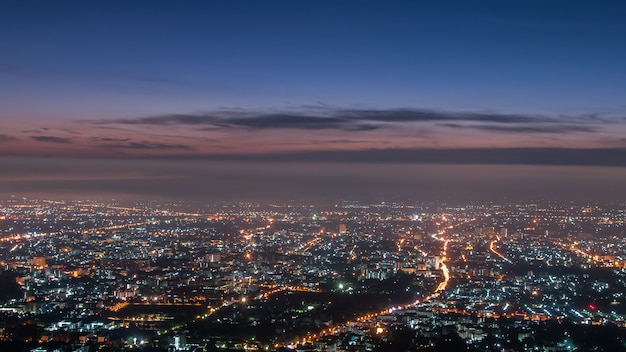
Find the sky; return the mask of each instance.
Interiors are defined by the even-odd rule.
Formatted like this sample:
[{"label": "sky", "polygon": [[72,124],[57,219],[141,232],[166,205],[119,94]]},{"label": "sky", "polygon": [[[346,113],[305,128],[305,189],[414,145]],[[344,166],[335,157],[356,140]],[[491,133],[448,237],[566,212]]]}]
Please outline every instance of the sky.
[{"label": "sky", "polygon": [[609,198],[626,196],[622,179],[626,165],[626,45],[626,3],[619,1],[385,1],[363,0],[329,1],[47,1],[1,0],[0,5],[0,158],[0,194],[90,194],[212,198],[285,198],[373,196],[446,197],[524,196]]}]

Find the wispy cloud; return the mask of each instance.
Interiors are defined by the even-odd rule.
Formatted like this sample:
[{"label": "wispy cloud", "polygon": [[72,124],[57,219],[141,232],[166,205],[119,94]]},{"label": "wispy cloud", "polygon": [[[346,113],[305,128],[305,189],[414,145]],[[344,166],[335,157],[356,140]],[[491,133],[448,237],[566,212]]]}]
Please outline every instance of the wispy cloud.
[{"label": "wispy cloud", "polygon": [[20,140],[17,137],[9,135],[4,134],[0,134],[0,142],[11,142]]},{"label": "wispy cloud", "polygon": [[108,143],[102,144],[102,147],[118,149],[150,150],[194,150],[194,148],[190,146],[181,144],[173,144],[153,142],[141,141],[143,142],[130,142],[127,140],[122,139],[106,138],[101,139],[104,141],[108,140]]},{"label": "wispy cloud", "polygon": [[472,129],[493,132],[522,133],[526,134],[529,133],[556,133],[554,134],[573,132],[595,132],[597,129],[589,125],[563,125],[559,124],[547,125],[534,125],[530,126],[518,125],[514,126],[508,125],[474,125],[452,124],[438,124],[441,126],[458,129]]},{"label": "wispy cloud", "polygon": [[336,139],[334,140],[312,140],[307,142],[308,144],[319,145],[323,145],[336,144],[340,145],[355,144],[389,144],[392,142],[386,141],[382,141],[360,140],[340,139]]},{"label": "wispy cloud", "polygon": [[426,122],[457,121],[475,122],[512,123],[528,123],[557,122],[555,118],[531,115],[508,114],[486,113],[462,112],[461,113],[453,112],[426,110],[406,109],[391,109],[387,110],[338,110],[334,113],[347,119],[386,122]]},{"label": "wispy cloud", "polygon": [[219,113],[188,115],[181,115],[183,114],[148,117],[133,119],[101,120],[92,122],[99,125],[108,124],[143,125],[168,126],[175,125],[197,126],[199,125],[210,126],[208,129],[226,129],[241,128],[253,130],[282,129],[292,129],[311,130],[334,129],[348,131],[358,131],[373,130],[379,128],[379,126],[362,123],[352,120],[329,116],[318,116],[291,114],[256,114],[249,116],[243,116],[229,112],[225,113]]},{"label": "wispy cloud", "polygon": [[593,132],[597,129],[593,126],[606,122],[594,115],[586,116],[551,116],[515,114],[505,114],[485,112],[453,112],[413,109],[388,109],[384,110],[366,109],[345,109],[321,105],[319,106],[305,106],[284,111],[274,111],[235,109],[224,109],[207,113],[189,114],[176,114],[125,119],[106,119],[85,121],[95,125],[141,125],[164,126],[203,126],[201,130],[230,129],[263,130],[280,129],[319,130],[364,131],[406,126],[423,123],[433,123],[452,128],[470,128],[493,132],[548,133],[581,132]]},{"label": "wispy cloud", "polygon": [[30,136],[31,139],[41,142],[45,142],[63,144],[72,143],[72,138],[53,136]]},{"label": "wispy cloud", "polygon": [[126,142],[130,140],[130,138],[124,138],[106,137],[91,137],[90,139],[95,142],[104,142],[108,143],[115,142]]}]

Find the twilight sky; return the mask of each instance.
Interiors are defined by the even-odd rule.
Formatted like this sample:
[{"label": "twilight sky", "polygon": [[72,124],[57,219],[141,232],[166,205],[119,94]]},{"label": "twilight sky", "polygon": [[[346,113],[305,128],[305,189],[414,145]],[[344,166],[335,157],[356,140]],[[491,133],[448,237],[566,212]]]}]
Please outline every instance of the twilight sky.
[{"label": "twilight sky", "polygon": [[[536,193],[544,194],[559,182],[571,186],[560,195],[585,187],[592,197],[598,173],[615,182],[602,185],[606,194],[626,194],[619,181],[626,163],[626,3],[619,1],[376,1],[370,0],[338,1],[41,1],[7,0],[0,2],[0,158],[6,169],[0,172],[0,193],[40,191],[153,194],[169,184],[175,195],[190,191],[192,186],[173,186],[184,177],[198,181],[207,178],[206,170],[222,170],[211,177],[215,189],[196,194],[209,197],[217,188],[243,195],[248,188],[266,188],[261,194],[297,195],[302,188],[331,189],[401,193],[384,185],[392,178],[380,173],[380,168],[395,168],[406,177],[394,184],[409,185],[428,169],[433,180],[456,167],[458,179],[448,181],[460,187],[489,177],[463,178],[463,165],[472,164],[472,176],[484,164],[483,175],[509,175],[516,163],[518,184],[539,185]],[[368,173],[371,182],[343,182],[352,178],[360,180]],[[109,165],[105,177],[96,165]],[[143,188],[131,185],[149,178]],[[139,161],[153,166],[137,169]],[[562,175],[542,178],[536,174]],[[321,170],[345,170],[335,174]]]}]

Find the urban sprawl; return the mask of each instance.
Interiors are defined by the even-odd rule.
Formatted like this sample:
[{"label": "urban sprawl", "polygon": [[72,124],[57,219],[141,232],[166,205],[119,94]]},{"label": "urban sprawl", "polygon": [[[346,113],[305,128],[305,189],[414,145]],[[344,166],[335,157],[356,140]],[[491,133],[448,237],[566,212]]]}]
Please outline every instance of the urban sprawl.
[{"label": "urban sprawl", "polygon": [[626,205],[564,202],[458,204],[391,202],[345,202],[324,206],[290,203],[283,204],[174,202],[64,201],[12,197],[0,201],[0,350],[23,351],[423,351],[453,350],[492,351],[613,351],[626,349]]}]

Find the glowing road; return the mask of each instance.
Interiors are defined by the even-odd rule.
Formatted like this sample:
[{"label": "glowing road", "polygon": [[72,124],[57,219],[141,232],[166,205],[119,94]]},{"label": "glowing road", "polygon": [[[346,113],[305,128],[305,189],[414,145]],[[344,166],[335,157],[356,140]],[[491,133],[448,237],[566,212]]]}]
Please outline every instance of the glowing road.
[{"label": "glowing road", "polygon": [[444,242],[442,253],[442,256],[440,264],[440,267],[442,271],[443,276],[443,280],[437,287],[435,291],[435,292],[439,292],[445,290],[450,279],[449,270],[445,262],[447,259],[446,254],[447,256],[447,247],[450,240],[445,240],[436,238],[439,240],[445,241]]},{"label": "glowing road", "polygon": [[497,239],[490,242],[489,246],[489,250],[494,254],[505,261],[512,264],[512,261],[505,257],[502,253],[498,252],[496,248],[495,247],[495,243],[501,239],[498,236]]}]

